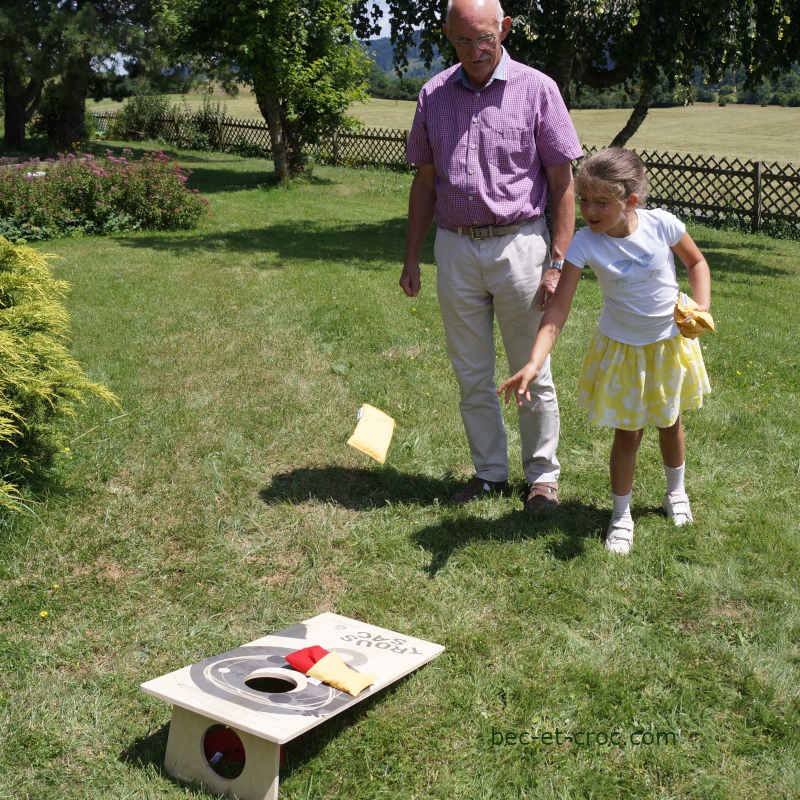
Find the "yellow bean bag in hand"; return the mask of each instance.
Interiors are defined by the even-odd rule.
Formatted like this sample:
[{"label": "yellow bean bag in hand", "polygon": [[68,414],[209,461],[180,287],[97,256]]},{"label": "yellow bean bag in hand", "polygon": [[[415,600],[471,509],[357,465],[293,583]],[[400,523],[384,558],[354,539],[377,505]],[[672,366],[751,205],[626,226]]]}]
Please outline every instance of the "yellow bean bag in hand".
[{"label": "yellow bean bag in hand", "polygon": [[675,321],[682,335],[687,338],[693,339],[708,331],[717,332],[713,318],[709,312],[700,310],[696,303],[684,293],[680,293],[675,305],[674,314]]}]

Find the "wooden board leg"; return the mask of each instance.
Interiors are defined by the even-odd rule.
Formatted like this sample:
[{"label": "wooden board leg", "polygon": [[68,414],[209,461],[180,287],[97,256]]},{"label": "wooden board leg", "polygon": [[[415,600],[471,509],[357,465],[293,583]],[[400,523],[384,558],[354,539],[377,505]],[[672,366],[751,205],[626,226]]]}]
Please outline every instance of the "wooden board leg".
[{"label": "wooden board leg", "polygon": [[213,792],[226,794],[238,800],[278,800],[280,745],[257,737],[251,734],[233,729],[242,741],[245,753],[244,769],[238,777],[231,779],[219,775],[211,766],[205,756],[203,742],[206,732],[217,722],[201,715],[174,705],[169,732],[165,760],[165,769],[172,776],[181,781],[200,783]]}]

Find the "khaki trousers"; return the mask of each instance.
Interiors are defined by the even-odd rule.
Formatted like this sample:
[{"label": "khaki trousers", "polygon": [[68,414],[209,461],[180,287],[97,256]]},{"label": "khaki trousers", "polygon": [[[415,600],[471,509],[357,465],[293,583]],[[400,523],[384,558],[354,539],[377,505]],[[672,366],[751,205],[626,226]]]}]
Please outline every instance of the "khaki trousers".
[{"label": "khaki trousers", "polygon": [[[460,409],[477,477],[492,481],[502,481],[508,478],[507,439],[495,383],[494,319],[496,315],[508,362],[509,376],[528,361],[542,314],[534,301],[541,280],[543,265],[549,261],[549,236],[544,219],[540,219],[527,224],[516,234],[479,240],[441,228],[437,230],[435,244],[438,294],[449,356],[460,387]],[[536,382],[530,385],[531,401],[518,409],[523,473],[530,483],[558,481],[560,466],[556,456],[560,425],[558,404],[548,357]]]}]

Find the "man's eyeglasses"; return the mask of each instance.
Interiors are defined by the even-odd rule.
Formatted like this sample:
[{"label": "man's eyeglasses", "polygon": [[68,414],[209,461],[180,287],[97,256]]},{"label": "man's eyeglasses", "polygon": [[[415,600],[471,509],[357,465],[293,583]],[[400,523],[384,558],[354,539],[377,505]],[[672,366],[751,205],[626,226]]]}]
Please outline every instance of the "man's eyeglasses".
[{"label": "man's eyeglasses", "polygon": [[460,48],[468,48],[474,45],[481,49],[488,49],[492,47],[497,39],[497,35],[494,33],[487,33],[473,39],[459,37],[452,40],[453,46]]}]

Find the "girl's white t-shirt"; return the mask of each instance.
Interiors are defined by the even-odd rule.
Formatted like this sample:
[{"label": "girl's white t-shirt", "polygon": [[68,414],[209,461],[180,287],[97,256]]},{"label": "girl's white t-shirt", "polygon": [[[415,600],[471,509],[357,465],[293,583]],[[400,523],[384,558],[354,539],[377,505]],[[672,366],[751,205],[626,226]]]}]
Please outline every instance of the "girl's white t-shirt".
[{"label": "girl's white t-shirt", "polygon": [[663,209],[637,209],[638,228],[628,237],[614,237],[593,232],[587,227],[576,232],[564,259],[579,268],[589,266],[596,275],[604,296],[604,305],[598,323],[599,330],[611,339],[630,345],[642,345],[674,337],[679,331],[674,321],[673,312],[679,289],[672,248],[686,232],[685,223]]}]

